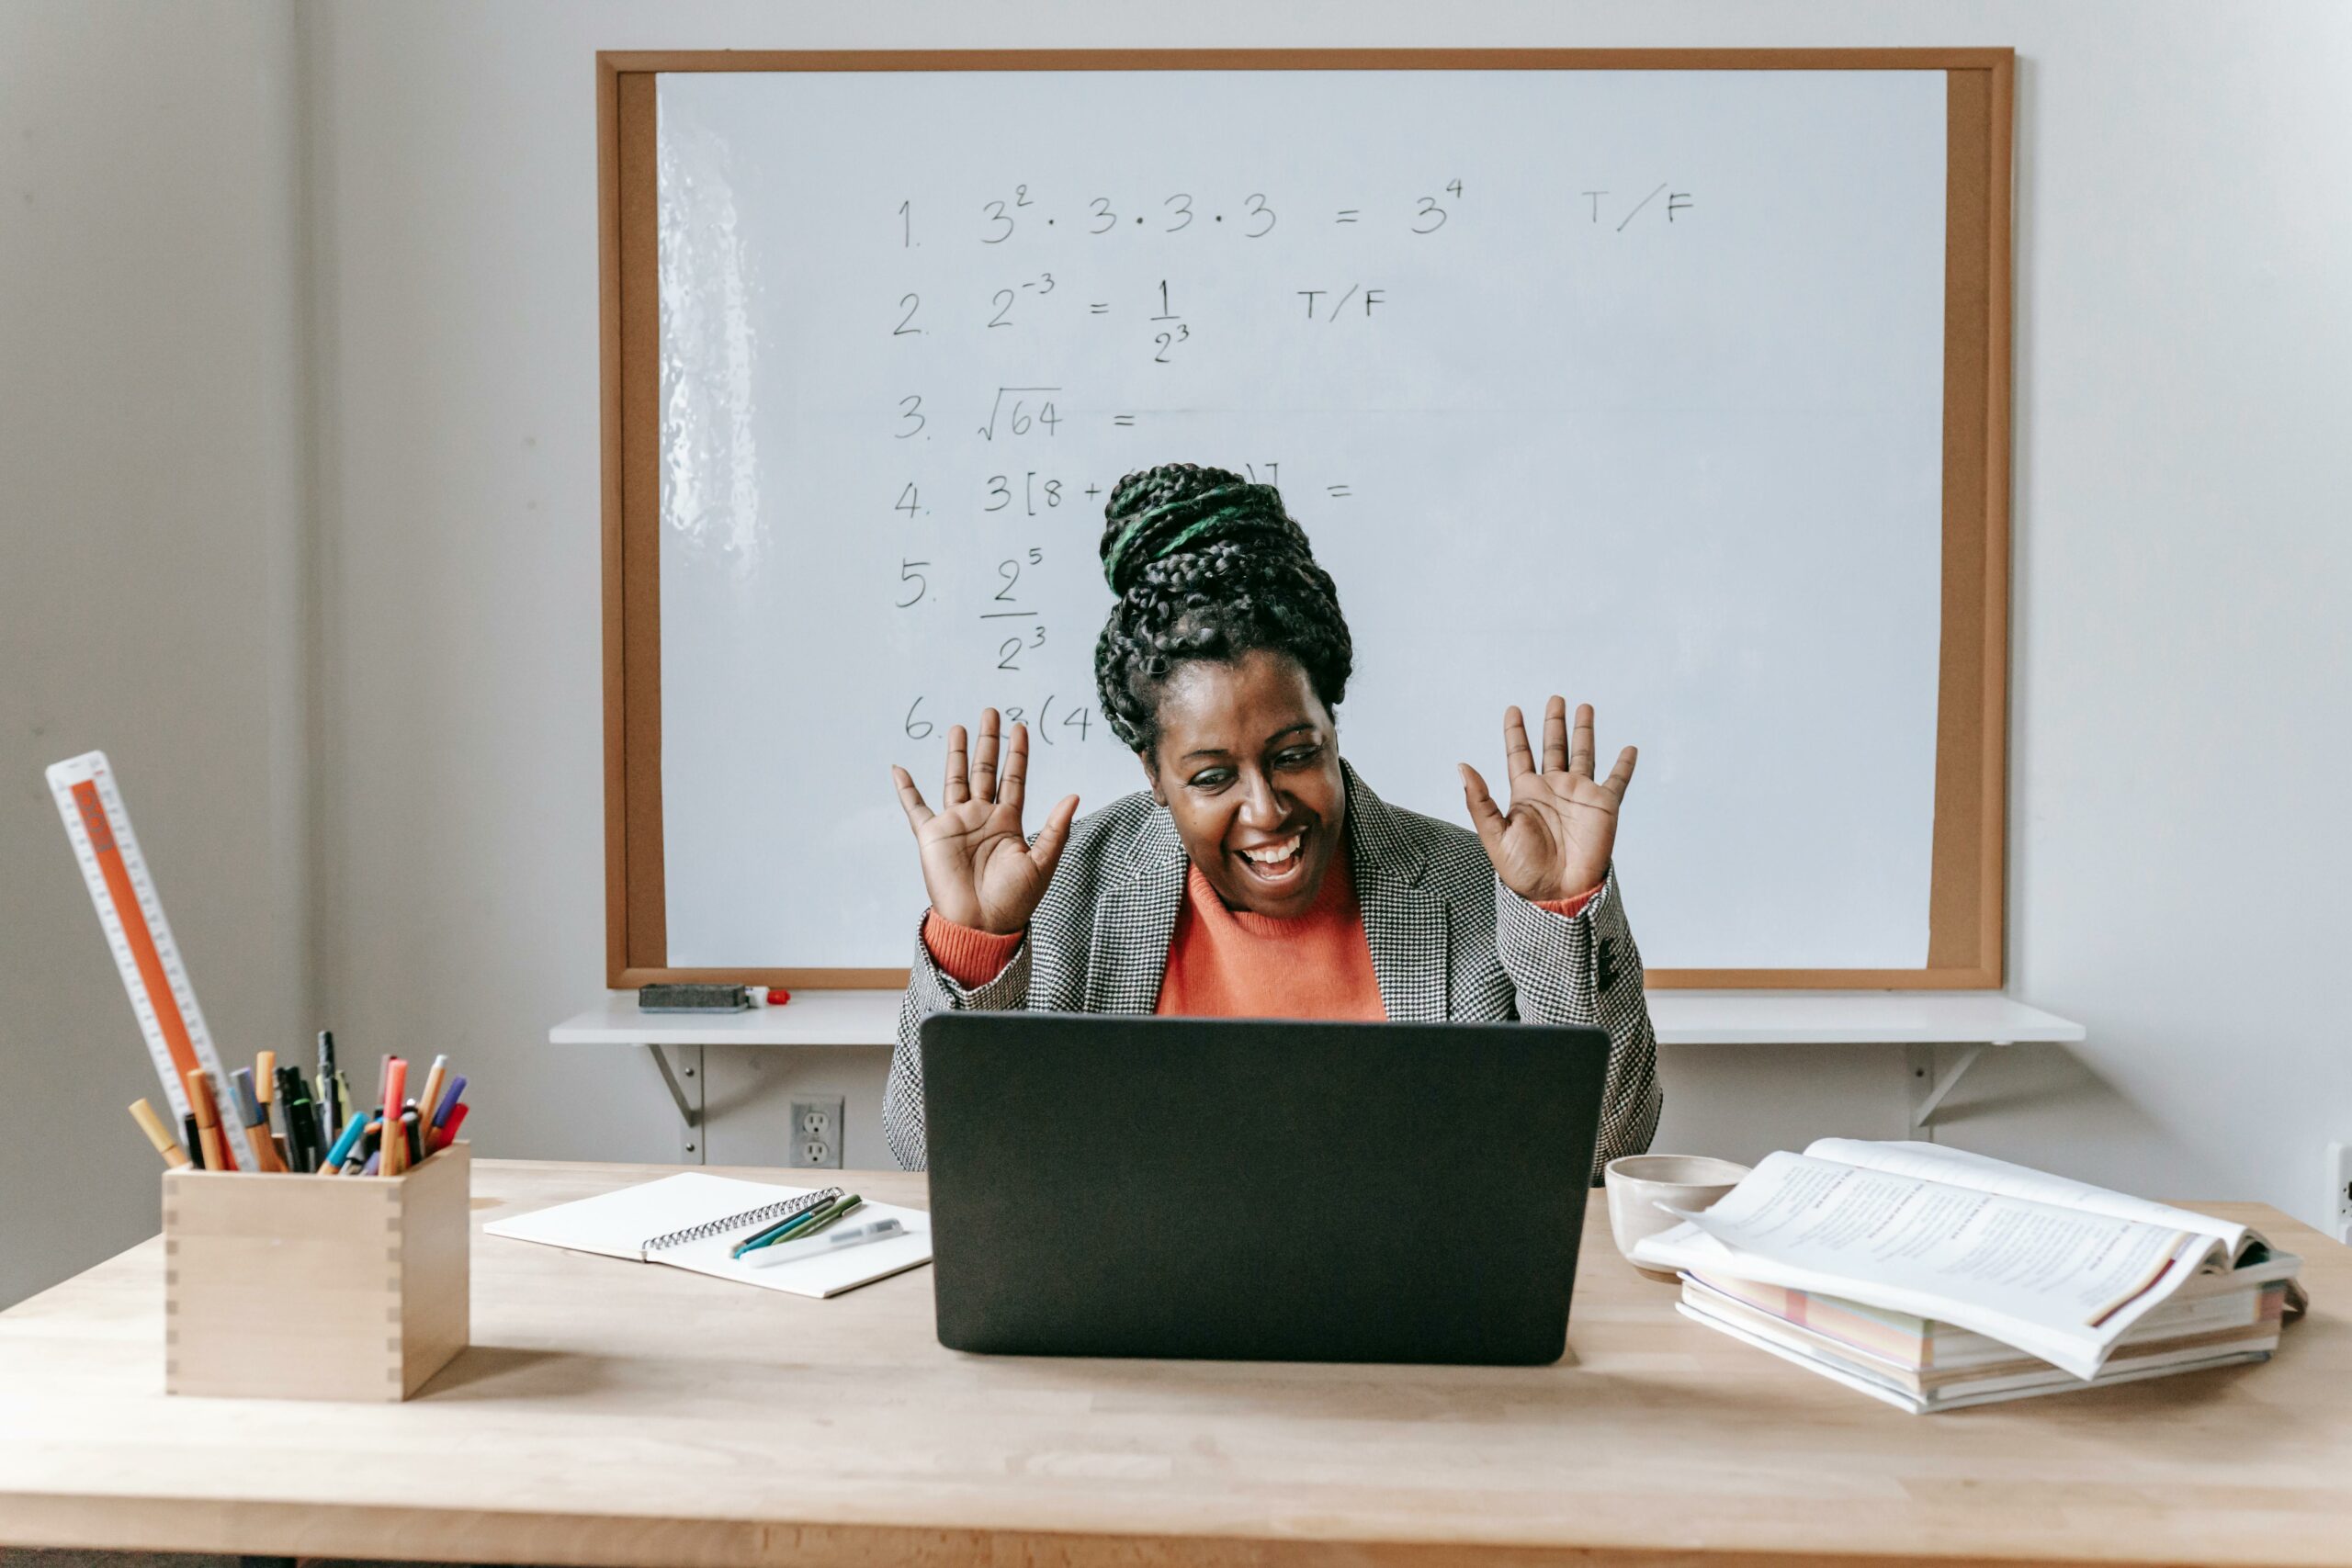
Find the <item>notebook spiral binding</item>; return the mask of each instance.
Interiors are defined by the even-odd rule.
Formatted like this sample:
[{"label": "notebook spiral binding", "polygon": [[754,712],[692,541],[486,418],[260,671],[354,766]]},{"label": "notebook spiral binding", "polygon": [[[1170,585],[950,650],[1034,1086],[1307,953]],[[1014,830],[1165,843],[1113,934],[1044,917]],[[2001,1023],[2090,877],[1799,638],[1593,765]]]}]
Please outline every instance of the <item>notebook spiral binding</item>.
[{"label": "notebook spiral binding", "polygon": [[819,1190],[797,1197],[652,1238],[642,1243],[642,1250],[649,1252],[678,1247],[750,1226],[771,1224],[842,1196],[842,1190],[836,1187]]}]

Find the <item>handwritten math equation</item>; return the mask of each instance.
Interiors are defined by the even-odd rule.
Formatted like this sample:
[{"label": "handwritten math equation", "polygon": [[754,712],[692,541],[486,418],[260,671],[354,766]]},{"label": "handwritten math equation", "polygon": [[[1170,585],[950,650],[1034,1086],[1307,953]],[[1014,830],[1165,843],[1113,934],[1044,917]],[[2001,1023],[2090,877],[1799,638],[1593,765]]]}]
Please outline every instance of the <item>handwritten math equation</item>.
[{"label": "handwritten math equation", "polygon": [[[1197,245],[1255,246],[1317,226],[1441,246],[1476,213],[1464,179],[1452,176],[1414,197],[1358,205],[1318,204],[1262,191],[1060,196],[1021,183],[961,204],[900,200],[889,217],[888,249],[909,260],[904,278],[879,279],[872,329],[903,372],[903,389],[877,429],[899,469],[876,498],[891,545],[882,567],[889,615],[965,626],[989,686],[1069,682],[1073,648],[1089,669],[1096,627],[1056,626],[1037,590],[1062,570],[1093,573],[1104,499],[1114,477],[1091,472],[1081,453],[1101,453],[1102,442],[1069,438],[1135,431],[1152,420],[1150,398],[1131,408],[1101,406],[1066,376],[941,387],[932,344],[950,341],[1007,368],[1035,365],[1025,334],[1050,327],[1057,344],[1099,342],[1103,363],[1141,371],[1186,365],[1214,335],[1194,312],[1184,265]],[[1340,274],[1264,283],[1264,319],[1331,333],[1374,332],[1411,304],[1384,277]],[[1688,223],[1696,197],[1666,180],[1615,186],[1590,181],[1567,183],[1554,196],[1566,221],[1601,235]],[[1008,723],[1027,722],[1041,745],[1083,744],[1103,733],[1090,689],[997,703]],[[951,288],[922,281],[918,253],[927,247],[1004,262],[999,277],[974,282],[967,266]],[[934,714],[931,696],[914,694],[900,720],[904,735],[918,741],[970,714]],[[1138,253],[1166,269],[1146,290],[1091,280],[1113,274],[1132,278]],[[1334,503],[1354,499],[1353,487],[1334,476],[1318,476],[1312,492]],[[1251,479],[1280,484],[1280,462],[1246,463]],[[941,479],[941,442],[957,473]],[[1091,265],[1124,249],[1125,266]]]}]

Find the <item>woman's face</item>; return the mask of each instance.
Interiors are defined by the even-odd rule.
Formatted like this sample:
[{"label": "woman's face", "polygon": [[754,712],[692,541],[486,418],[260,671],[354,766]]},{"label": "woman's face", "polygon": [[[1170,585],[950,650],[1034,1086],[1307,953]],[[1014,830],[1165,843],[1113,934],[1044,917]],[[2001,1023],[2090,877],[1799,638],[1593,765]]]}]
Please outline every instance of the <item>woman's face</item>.
[{"label": "woman's face", "polygon": [[1228,907],[1273,917],[1298,917],[1311,906],[1344,836],[1345,793],[1333,718],[1298,661],[1285,654],[1255,649],[1231,664],[1196,659],[1179,665],[1159,691],[1158,743],[1144,761],[1156,798],[1167,807],[1193,862]]}]

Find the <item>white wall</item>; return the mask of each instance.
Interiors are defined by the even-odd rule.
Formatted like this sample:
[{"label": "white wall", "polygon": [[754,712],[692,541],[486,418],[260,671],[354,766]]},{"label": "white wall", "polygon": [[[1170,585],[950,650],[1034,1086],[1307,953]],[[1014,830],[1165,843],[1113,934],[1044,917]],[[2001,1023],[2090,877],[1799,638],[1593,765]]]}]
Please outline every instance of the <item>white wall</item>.
[{"label": "white wall", "polygon": [[[2352,494],[2352,299],[2340,276],[2352,242],[2352,124],[2339,110],[2352,71],[2352,10],[2333,5],[1589,4],[906,4],[865,7],[423,3],[323,6],[309,13],[302,121],[311,181],[318,508],[316,986],[353,1051],[458,1052],[480,1078],[479,1145],[490,1155],[673,1158],[676,1140],[650,1064],[547,1047],[543,1031],[602,984],[602,847],[593,54],[597,48],[1230,45],[2016,45],[2020,58],[2010,929],[2012,991],[2088,1024],[2083,1049],[2021,1048],[1979,1068],[1949,1105],[1948,1140],[2154,1193],[2256,1198],[2319,1219],[2321,1145],[2352,1134],[2352,1062],[2328,987],[2352,841],[2325,792],[2352,767],[2345,731]],[[110,703],[176,719],[118,749],[149,840],[187,858],[160,867],[218,1022],[267,1023],[300,990],[269,941],[217,920],[283,912],[237,869],[284,829],[225,782],[256,755],[219,734],[279,723],[261,680],[232,698],[192,659],[165,673],[191,706],[94,670],[43,713],[85,723]],[[1746,1156],[1828,1131],[1899,1136],[1910,1081],[1898,1053],[1828,1046],[1783,1053],[1669,1050],[1667,1145]],[[85,918],[29,763],[93,743],[89,732],[29,734],[17,659],[7,683],[8,862],[47,880],[0,908],[56,925],[26,974],[55,987],[31,1037],[88,1035],[130,1092],[89,1090],[74,1136],[106,1144],[141,1076],[94,932]],[[737,1106],[711,1134],[714,1158],[768,1157],[785,1084],[825,1082],[850,1092],[849,1158],[878,1164],[879,1052],[712,1063],[711,1092]],[[300,614],[255,591],[301,549],[247,516],[253,571],[193,561],[206,599],[242,594],[235,628],[260,650]],[[85,443],[82,485],[49,475],[11,419],[0,434],[16,559],[25,474],[100,522],[123,511],[88,499],[132,482],[112,446]],[[71,432],[90,430],[109,398],[149,440],[171,411],[145,386],[149,335],[115,322]],[[171,432],[173,517],[227,454],[279,449],[210,403]],[[198,148],[164,138],[115,148],[105,204],[146,220]],[[88,579],[28,604],[42,661],[98,599]],[[104,555],[42,536],[34,557],[119,570],[163,525],[153,504]],[[161,62],[219,59],[225,33],[264,30],[259,11],[153,55],[156,90],[185,79]],[[113,260],[185,289],[186,256],[137,244]],[[57,23],[43,51],[96,74],[99,39]],[[153,584],[146,637],[198,617],[176,586]],[[261,223],[252,277],[285,282],[281,245]],[[68,258],[30,276],[51,289],[97,287]],[[42,389],[12,355],[0,380],[16,400]],[[11,296],[24,242],[0,233]],[[164,792],[202,775],[175,823]],[[83,1258],[44,1252],[46,1278]]]},{"label": "white wall", "polygon": [[295,32],[284,4],[0,3],[0,1305],[153,1234],[158,1224],[157,1164],[123,1111],[135,1097],[164,1103],[42,777],[44,764],[96,747],[109,751],[215,1034],[225,1052],[296,1048],[305,1027],[305,605]]}]

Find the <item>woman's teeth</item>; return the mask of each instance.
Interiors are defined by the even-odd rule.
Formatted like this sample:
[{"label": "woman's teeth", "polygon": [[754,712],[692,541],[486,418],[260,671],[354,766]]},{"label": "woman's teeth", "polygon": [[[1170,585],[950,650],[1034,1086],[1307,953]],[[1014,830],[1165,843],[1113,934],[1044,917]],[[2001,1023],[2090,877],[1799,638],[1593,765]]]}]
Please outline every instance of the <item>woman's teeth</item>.
[{"label": "woman's teeth", "polygon": [[1268,871],[1287,870],[1295,861],[1303,841],[1303,832],[1277,844],[1241,852],[1244,858]]}]

